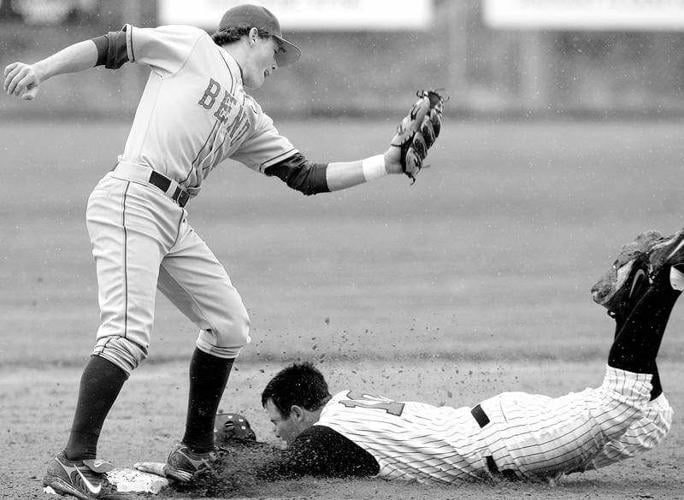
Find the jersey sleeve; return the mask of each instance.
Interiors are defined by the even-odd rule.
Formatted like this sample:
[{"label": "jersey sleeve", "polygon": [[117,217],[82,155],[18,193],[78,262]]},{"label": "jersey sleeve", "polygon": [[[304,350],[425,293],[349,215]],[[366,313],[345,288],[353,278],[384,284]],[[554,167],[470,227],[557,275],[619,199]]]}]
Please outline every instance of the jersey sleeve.
[{"label": "jersey sleeve", "polygon": [[255,118],[256,122],[254,130],[235,153],[231,155],[232,159],[240,162],[252,169],[263,173],[268,167],[287,159],[298,152],[288,139],[280,134],[274,125],[273,121],[269,116],[262,112],[260,108],[255,102],[249,104],[255,111]]},{"label": "jersey sleeve", "polygon": [[129,61],[147,65],[165,75],[172,75],[181,69],[189,57],[196,45],[203,36],[208,36],[203,30],[189,26],[163,26],[155,28],[139,28],[131,25],[125,25],[122,31],[126,32],[126,48]]},{"label": "jersey sleeve", "polygon": [[327,164],[318,164],[309,162],[301,153],[296,153],[282,161],[276,163],[269,166],[264,169],[264,173],[268,176],[275,176],[279,178],[291,188],[299,191],[306,195],[310,195],[330,191],[327,182]]}]

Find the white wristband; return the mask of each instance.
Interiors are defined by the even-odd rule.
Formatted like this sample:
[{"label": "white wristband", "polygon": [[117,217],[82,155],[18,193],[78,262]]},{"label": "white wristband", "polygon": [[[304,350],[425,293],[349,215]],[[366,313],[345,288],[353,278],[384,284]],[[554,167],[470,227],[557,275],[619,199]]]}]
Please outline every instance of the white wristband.
[{"label": "white wristband", "polygon": [[363,175],[367,183],[372,180],[383,176],[387,174],[385,166],[385,160],[383,154],[379,154],[362,160],[362,165]]}]

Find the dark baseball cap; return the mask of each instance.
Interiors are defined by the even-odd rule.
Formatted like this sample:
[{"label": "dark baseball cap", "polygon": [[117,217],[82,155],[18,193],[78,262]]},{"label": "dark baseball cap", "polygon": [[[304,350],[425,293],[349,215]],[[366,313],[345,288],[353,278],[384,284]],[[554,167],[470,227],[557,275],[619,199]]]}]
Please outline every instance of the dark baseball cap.
[{"label": "dark baseball cap", "polygon": [[232,8],[226,11],[219,24],[218,31],[224,30],[231,27],[244,26],[255,27],[265,31],[279,42],[280,50],[275,56],[278,66],[282,67],[296,62],[301,57],[301,51],[296,45],[282,37],[279,21],[269,10],[263,7],[250,4],[244,4]]}]

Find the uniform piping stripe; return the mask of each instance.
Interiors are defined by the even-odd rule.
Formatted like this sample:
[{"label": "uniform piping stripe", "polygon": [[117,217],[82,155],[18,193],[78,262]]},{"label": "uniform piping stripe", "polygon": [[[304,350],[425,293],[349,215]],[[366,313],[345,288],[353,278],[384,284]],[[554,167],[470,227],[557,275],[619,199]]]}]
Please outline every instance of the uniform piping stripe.
[{"label": "uniform piping stripe", "polygon": [[204,143],[193,160],[191,164],[191,168],[186,176],[179,184],[186,183],[190,176],[194,171],[198,160],[203,151],[207,146],[210,140],[216,135],[219,122],[217,119],[212,129],[208,135]]},{"label": "uniform piping stripe", "polygon": [[130,60],[131,62],[135,62],[135,58],[133,46],[133,28],[131,25],[127,25],[127,31],[128,47],[130,50]]},{"label": "uniform piping stripe", "polygon": [[230,139],[232,141],[233,137],[230,137],[228,133],[226,133],[223,140],[220,145],[215,148],[213,148],[201,163],[210,158],[211,159],[206,166],[202,168],[202,174],[208,170],[212,170],[215,165],[214,159],[211,157],[216,155],[222,148],[225,143]]},{"label": "uniform piping stripe", "polygon": [[293,148],[277,156],[262,163],[259,169],[262,173],[266,168],[268,168],[295,155],[299,151],[295,148]]},{"label": "uniform piping stripe", "polygon": [[[198,151],[196,156],[191,163],[191,168],[186,177],[180,182],[181,184],[187,182],[189,178],[196,168],[203,160],[199,161],[200,157],[210,141],[218,132],[218,128],[220,124],[219,120],[216,120],[215,124],[201,148]],[[220,55],[230,75],[231,86],[228,92],[232,95],[235,87],[235,79],[232,71],[223,53],[219,50]]]},{"label": "uniform piping stripe", "polygon": [[218,128],[213,136],[212,147],[208,149],[207,153],[201,160],[197,162],[196,166],[199,167],[203,164],[207,164],[201,168],[201,174],[204,178],[206,170],[211,170],[213,167],[213,158],[226,140],[228,139],[228,134],[225,134],[224,138],[221,144],[217,146],[215,144],[216,138],[220,131],[221,126],[217,120]]},{"label": "uniform piping stripe", "polygon": [[234,90],[235,86],[235,78],[228,62],[225,58],[225,56],[221,50],[220,49],[219,53],[225,64],[231,77],[231,84],[230,93],[232,94]]},{"label": "uniform piping stripe", "polygon": [[127,339],[128,303],[128,298],[127,255],[127,244],[128,236],[126,226],[126,207],[127,193],[130,186],[130,181],[128,181],[123,195],[122,208],[122,225],[124,237],[123,254],[123,259],[124,279],[123,283],[124,291],[124,333],[123,337]]}]

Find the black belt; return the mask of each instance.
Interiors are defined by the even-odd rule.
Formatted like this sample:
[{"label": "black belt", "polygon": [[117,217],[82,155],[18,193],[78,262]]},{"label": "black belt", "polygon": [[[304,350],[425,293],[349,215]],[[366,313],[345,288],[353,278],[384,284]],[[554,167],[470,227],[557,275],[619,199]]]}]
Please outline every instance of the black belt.
[{"label": "black belt", "polygon": [[[171,180],[165,176],[153,170],[150,175],[149,183],[160,189],[166,193],[171,185]],[[189,193],[178,186],[174,192],[169,194],[169,197],[181,207],[184,207],[187,203],[189,199]]]},{"label": "black belt", "polygon": [[[494,476],[499,475],[509,480],[517,480],[519,479],[513,470],[499,470],[499,469],[493,457],[490,455],[485,457],[487,467],[490,473]],[[482,408],[480,404],[478,404],[471,409],[471,414],[480,427],[483,428],[490,423],[490,419]]]},{"label": "black belt", "polygon": [[471,413],[473,417],[481,428],[485,427],[485,426],[491,422],[489,418],[479,404],[471,409]]}]

